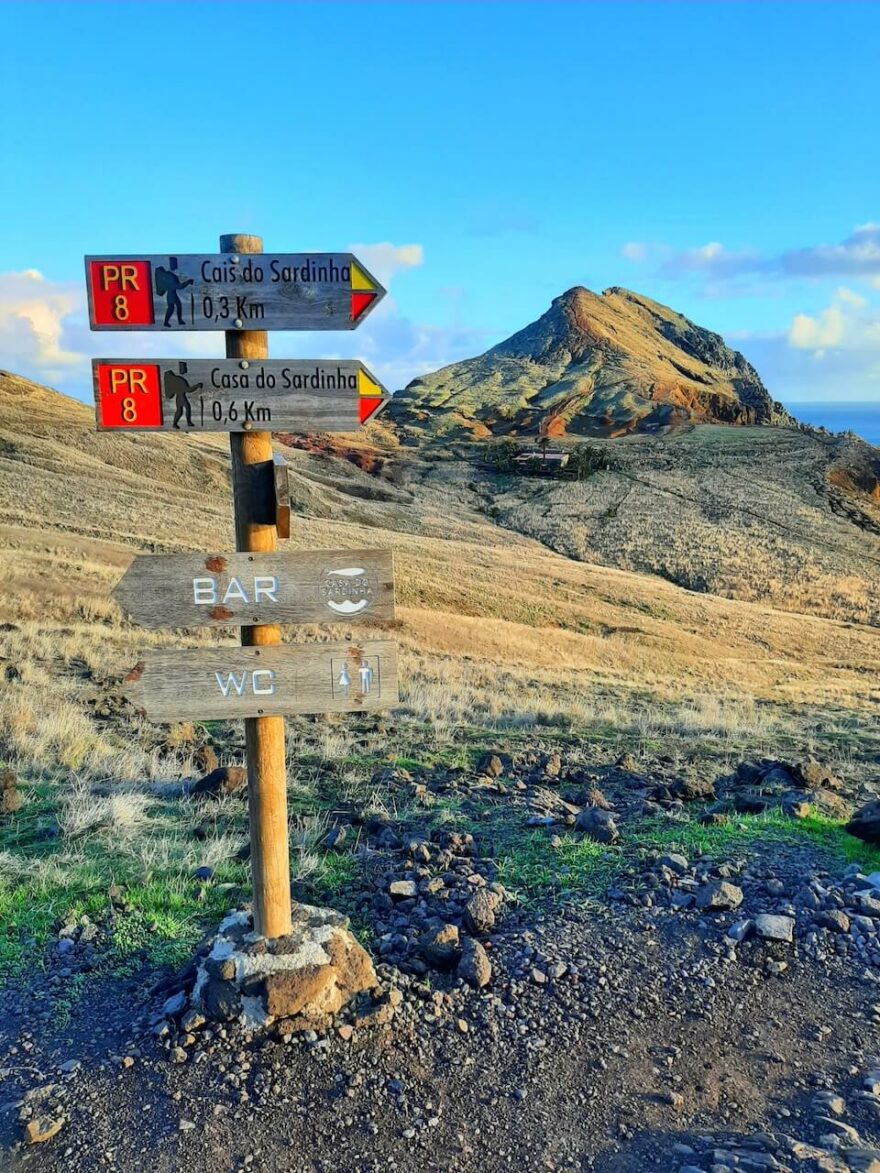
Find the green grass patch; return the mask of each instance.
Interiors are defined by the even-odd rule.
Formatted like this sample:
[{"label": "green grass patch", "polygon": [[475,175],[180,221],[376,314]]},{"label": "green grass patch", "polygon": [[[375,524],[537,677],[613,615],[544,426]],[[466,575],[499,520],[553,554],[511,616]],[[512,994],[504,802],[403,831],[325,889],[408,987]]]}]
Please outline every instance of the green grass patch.
[{"label": "green grass patch", "polygon": [[793,819],[778,811],[739,816],[720,826],[704,826],[694,821],[680,822],[658,817],[625,829],[619,844],[611,847],[567,834],[557,847],[551,846],[549,836],[539,831],[517,830],[497,851],[498,880],[525,900],[574,892],[599,896],[628,869],[643,864],[650,857],[667,852],[679,852],[692,861],[701,858],[725,859],[740,855],[749,856],[769,847],[803,850],[821,866],[833,871],[857,862],[865,872],[880,871],[880,849],[864,843],[847,834],[842,823],[814,813],[803,819]]}]

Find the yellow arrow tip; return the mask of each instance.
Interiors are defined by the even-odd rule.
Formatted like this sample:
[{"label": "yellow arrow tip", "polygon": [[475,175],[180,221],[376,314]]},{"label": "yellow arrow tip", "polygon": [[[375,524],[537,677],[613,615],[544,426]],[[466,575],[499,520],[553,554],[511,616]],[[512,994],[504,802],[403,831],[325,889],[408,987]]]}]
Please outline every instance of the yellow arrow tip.
[{"label": "yellow arrow tip", "polygon": [[379,397],[383,396],[383,389],[377,382],[376,383],[362,367],[358,372],[358,389],[360,395]]},{"label": "yellow arrow tip", "polygon": [[351,266],[351,290],[370,291],[375,290],[377,286],[363,271],[356,262],[352,261]]}]

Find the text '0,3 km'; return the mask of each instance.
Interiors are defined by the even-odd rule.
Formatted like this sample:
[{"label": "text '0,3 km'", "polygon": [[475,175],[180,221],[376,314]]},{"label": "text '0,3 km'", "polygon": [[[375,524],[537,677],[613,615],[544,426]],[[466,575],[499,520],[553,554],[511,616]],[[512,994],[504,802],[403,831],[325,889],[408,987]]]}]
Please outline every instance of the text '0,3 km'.
[{"label": "text '0,3 km'", "polygon": [[262,360],[94,359],[92,368],[98,429],[236,432],[263,430],[302,432],[321,431],[354,432],[377,414],[388,400],[388,392],[359,360]]},{"label": "text '0,3 km'", "polygon": [[96,330],[342,330],[357,328],[387,292],[352,253],[300,254],[261,254],[240,255],[230,254],[122,255],[86,256],[85,263],[91,329]]},{"label": "text '0,3 km'", "polygon": [[394,617],[393,557],[390,550],[215,554],[152,555],[136,557],[112,593],[131,620],[141,626],[155,628],[388,620]]},{"label": "text '0,3 km'", "polygon": [[175,721],[181,718],[208,719],[373,710],[391,707],[398,702],[396,646],[391,640],[183,650],[151,650],[146,653],[124,682],[123,693],[153,721]]}]

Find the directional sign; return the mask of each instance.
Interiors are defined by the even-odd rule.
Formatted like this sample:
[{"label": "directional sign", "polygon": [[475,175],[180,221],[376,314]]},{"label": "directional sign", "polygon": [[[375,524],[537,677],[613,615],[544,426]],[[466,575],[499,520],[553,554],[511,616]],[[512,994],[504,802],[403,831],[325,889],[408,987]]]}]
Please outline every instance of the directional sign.
[{"label": "directional sign", "polygon": [[344,642],[182,650],[149,650],[125,680],[123,693],[154,721],[176,721],[182,718],[210,719],[386,709],[398,701],[396,647],[392,641]]},{"label": "directional sign", "polygon": [[389,550],[215,554],[148,555],[136,557],[112,593],[132,621],[143,627],[156,628],[331,622],[358,620],[386,620],[394,618],[393,556]]},{"label": "directional sign", "polygon": [[349,253],[303,254],[262,254],[246,254],[121,256],[86,256],[85,263],[91,329],[100,330],[344,330],[357,328],[387,292],[358,259]]},{"label": "directional sign", "polygon": [[94,359],[92,366],[98,428],[131,431],[159,430],[235,432],[255,430],[352,432],[374,417],[388,400],[388,392],[359,360],[264,360]]}]

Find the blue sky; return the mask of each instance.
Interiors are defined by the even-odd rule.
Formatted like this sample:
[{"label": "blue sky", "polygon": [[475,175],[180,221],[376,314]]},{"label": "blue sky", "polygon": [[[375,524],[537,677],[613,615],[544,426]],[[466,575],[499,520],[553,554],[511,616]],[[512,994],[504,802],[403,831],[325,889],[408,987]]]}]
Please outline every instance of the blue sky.
[{"label": "blue sky", "polygon": [[[88,398],[87,358],[98,353],[170,353],[168,338],[90,334],[83,318],[83,253],[213,251],[221,231],[259,232],[271,251],[341,250],[352,246],[389,286],[391,295],[354,335],[272,335],[269,350],[277,357],[360,354],[393,389],[421,372],[481,351],[537,317],[557,294],[578,283],[597,290],[619,283],[659,299],[720,333],[752,359],[772,393],[785,400],[880,400],[880,167],[876,145],[880,97],[875,79],[880,7],[846,3],[360,3],[80,3],[0,5],[0,29],[10,49],[0,84],[3,181],[0,203],[0,364]],[[218,354],[218,336],[194,334],[174,339],[191,354]],[[248,49],[232,48],[240,27]]]}]

